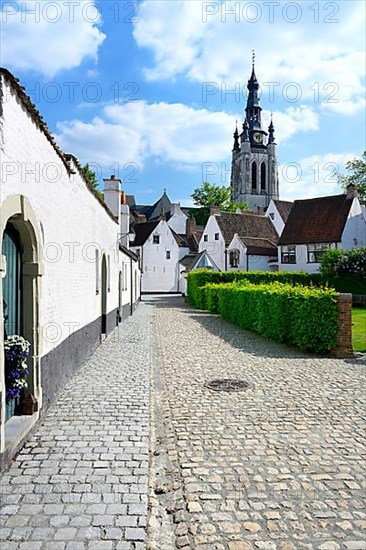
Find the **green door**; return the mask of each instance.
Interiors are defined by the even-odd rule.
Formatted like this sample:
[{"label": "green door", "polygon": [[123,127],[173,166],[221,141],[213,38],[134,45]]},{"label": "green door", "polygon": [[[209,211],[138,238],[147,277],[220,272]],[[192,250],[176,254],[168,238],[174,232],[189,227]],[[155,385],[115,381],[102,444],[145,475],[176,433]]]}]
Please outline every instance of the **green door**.
[{"label": "green door", "polygon": [[6,275],[3,281],[3,308],[5,323],[5,333],[7,336],[15,334],[20,335],[22,331],[21,326],[21,304],[22,300],[21,275],[21,249],[19,236],[15,229],[8,225],[5,230],[2,245],[2,253],[6,258]]}]

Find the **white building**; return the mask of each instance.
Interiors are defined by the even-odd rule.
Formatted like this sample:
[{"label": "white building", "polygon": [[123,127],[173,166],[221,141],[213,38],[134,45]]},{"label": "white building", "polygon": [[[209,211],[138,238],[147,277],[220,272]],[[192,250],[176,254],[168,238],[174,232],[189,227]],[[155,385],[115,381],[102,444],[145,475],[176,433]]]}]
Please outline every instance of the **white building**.
[{"label": "white building", "polygon": [[[2,253],[0,257],[0,303],[7,308],[0,317],[0,457],[2,462],[8,461],[47,406],[55,397],[67,380],[90,355],[100,342],[122,318],[130,314],[139,298],[139,266],[137,256],[120,243],[119,220],[102,201],[98,199],[81,173],[77,160],[61,151],[32,103],[11,73],[0,70],[2,107],[0,119],[1,159],[1,206],[0,237],[2,244]],[[18,415],[6,419],[6,397],[4,343],[4,335],[21,334],[30,342],[28,387],[20,401]],[[21,400],[28,395],[32,396],[32,410],[25,415]]]},{"label": "white building", "polygon": [[347,250],[357,247],[366,246],[366,221],[358,198],[353,187],[349,186],[347,194],[295,201],[292,208],[285,226],[278,243],[278,264],[280,270],[293,271],[301,270],[310,273],[318,272],[320,260],[325,251],[331,248],[339,248]]},{"label": "white building", "polygon": [[157,221],[138,223],[134,225],[135,238],[131,245],[132,249],[139,255],[142,274],[141,287],[141,292],[146,293],[156,292],[159,293],[174,293],[179,292],[179,268],[180,248],[176,236],[165,220],[157,220]]},{"label": "white building", "polygon": [[282,233],[288,218],[294,202],[285,201],[281,200],[271,200],[268,207],[265,212],[266,217],[269,217],[275,229],[277,234],[280,236]]},{"label": "white building", "polygon": [[212,259],[221,271],[239,270],[267,270],[271,269],[269,261],[272,256],[276,255],[278,236],[272,223],[267,216],[250,212],[233,213],[225,212],[219,212],[218,208],[213,208],[205,228],[199,244],[199,252],[206,250]]}]

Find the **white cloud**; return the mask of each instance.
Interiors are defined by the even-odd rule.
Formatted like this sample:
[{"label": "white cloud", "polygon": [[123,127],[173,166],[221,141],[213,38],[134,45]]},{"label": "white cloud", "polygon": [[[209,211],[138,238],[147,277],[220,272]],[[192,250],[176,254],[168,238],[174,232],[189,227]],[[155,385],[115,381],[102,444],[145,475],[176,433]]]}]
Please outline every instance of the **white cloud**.
[{"label": "white cloud", "polygon": [[297,163],[290,163],[279,165],[280,193],[281,199],[288,200],[301,199],[338,194],[343,192],[337,180],[336,173],[343,173],[346,163],[359,155],[353,152],[335,154],[329,153],[322,155],[315,155],[302,159]]},{"label": "white cloud", "polygon": [[2,64],[6,65],[13,70],[31,70],[50,78],[54,77],[59,71],[79,66],[85,58],[97,59],[98,50],[106,37],[99,29],[100,15],[91,1],[81,0],[77,3],[60,1],[44,2],[27,0],[23,1],[4,3],[0,16],[2,22],[1,45]]},{"label": "white cloud", "polygon": [[[291,102],[286,96],[286,85],[294,81],[300,88],[301,96],[297,105],[305,100],[323,108],[351,115],[362,109],[365,89],[364,78],[364,60],[365,38],[364,30],[365,4],[356,0],[336,3],[286,2],[267,3],[229,2],[206,2],[183,0],[171,2],[157,0],[153,2],[146,0],[140,4],[139,20],[135,25],[134,36],[138,46],[150,49],[154,56],[154,65],[145,69],[146,76],[150,79],[172,79],[181,74],[196,82],[227,82],[228,88],[236,82],[246,83],[252,48],[257,52],[257,73],[261,83],[270,82],[279,84],[275,89],[275,100],[284,99]],[[298,6],[300,19],[294,23],[289,22],[297,16],[290,4]],[[270,22],[270,3],[273,7],[273,22]],[[230,15],[229,8],[237,12]],[[215,13],[210,15],[208,9]]]},{"label": "white cloud", "polygon": [[[75,119],[58,124],[58,141],[64,150],[75,154],[84,162],[88,161],[100,164],[104,167],[111,167],[116,161],[122,165],[133,162],[142,167],[147,161],[157,163],[168,163],[181,171],[205,163],[226,163],[226,172],[230,172],[230,163],[232,143],[232,133],[235,126],[235,117],[223,111],[213,112],[203,109],[197,109],[180,103],[170,104],[161,102],[149,104],[145,101],[137,101],[124,104],[115,104],[104,106],[100,115],[88,122]],[[282,113],[274,113],[274,119],[280,129],[277,142],[285,141],[298,132],[317,130],[318,116],[308,107],[291,108]],[[268,125],[270,114],[265,112],[264,117]]]}]

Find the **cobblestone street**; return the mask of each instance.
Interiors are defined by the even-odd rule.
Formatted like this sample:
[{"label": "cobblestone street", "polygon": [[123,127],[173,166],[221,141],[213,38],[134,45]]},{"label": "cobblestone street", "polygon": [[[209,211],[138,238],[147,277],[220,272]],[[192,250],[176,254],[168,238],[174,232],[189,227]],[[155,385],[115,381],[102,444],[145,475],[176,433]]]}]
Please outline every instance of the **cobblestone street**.
[{"label": "cobblestone street", "polygon": [[[132,317],[125,321],[80,369],[50,408],[44,420],[2,477],[1,550],[171,550],[175,548],[208,550],[289,549],[365,550],[364,403],[365,366],[360,363],[306,355],[235,327],[216,316],[189,308],[181,297],[146,297]],[[210,390],[205,384],[216,379],[238,379],[249,384],[247,388],[232,392]]]},{"label": "cobblestone street", "polygon": [[[304,548],[326,550],[346,549],[355,550],[366,548],[364,502],[365,491],[364,462],[364,365],[353,362],[305,355],[242,330],[213,315],[191,309],[179,298],[161,300],[154,311],[158,342],[158,361],[162,379],[162,404],[171,468],[171,486],[175,491],[172,506],[178,548],[246,550],[250,549],[287,550]],[[233,393],[214,391],[205,387],[205,382],[220,378],[244,380],[249,383],[248,389]],[[158,533],[159,518],[152,517],[152,522]]]},{"label": "cobblestone street", "polygon": [[123,322],[98,349],[91,359],[83,365],[60,395],[56,403],[50,407],[43,424],[30,439],[1,480],[1,489],[3,506],[1,512],[1,550],[125,550],[145,548],[145,529],[147,518],[148,455],[149,435],[149,337],[150,307],[141,305],[132,317]]}]

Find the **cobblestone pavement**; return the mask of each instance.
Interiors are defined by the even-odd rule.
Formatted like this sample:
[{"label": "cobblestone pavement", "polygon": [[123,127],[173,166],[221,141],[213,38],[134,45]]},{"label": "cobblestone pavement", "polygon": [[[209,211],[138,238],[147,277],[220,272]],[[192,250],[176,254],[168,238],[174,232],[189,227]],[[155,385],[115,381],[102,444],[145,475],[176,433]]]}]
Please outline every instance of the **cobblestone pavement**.
[{"label": "cobblestone pavement", "polygon": [[[331,550],[360,550],[365,548],[364,475],[364,414],[365,366],[356,362],[310,356],[271,342],[228,323],[213,315],[191,309],[179,297],[153,301],[158,347],[156,382],[160,396],[160,413],[165,439],[157,435],[157,456],[167,451],[165,474],[157,472],[155,494],[151,494],[152,514],[149,520],[152,547],[159,550],[173,548],[164,536],[167,531],[167,518],[159,513],[165,507],[174,524],[177,547],[186,549],[229,550],[265,549],[272,550],[308,549]],[[240,379],[249,383],[248,389],[231,393],[214,391],[205,387],[207,381],[220,378]]]},{"label": "cobblestone pavement", "polygon": [[139,550],[145,549],[148,487],[150,308],[142,303],[133,316],[121,324],[98,349],[91,359],[83,365],[60,395],[57,401],[49,410],[43,422],[19,454],[1,480],[2,501],[0,549],[5,550]]}]

